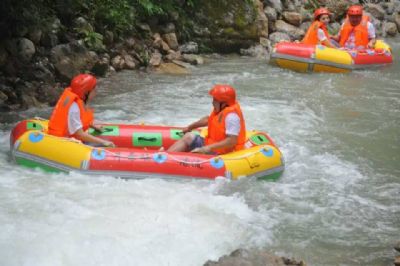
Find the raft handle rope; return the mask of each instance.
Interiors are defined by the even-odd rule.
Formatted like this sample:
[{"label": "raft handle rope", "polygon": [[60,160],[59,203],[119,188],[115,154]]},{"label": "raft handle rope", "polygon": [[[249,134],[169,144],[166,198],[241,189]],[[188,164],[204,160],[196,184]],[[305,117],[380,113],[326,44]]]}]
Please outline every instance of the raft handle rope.
[{"label": "raft handle rope", "polygon": [[[166,152],[157,152],[159,153],[154,153],[160,155],[158,156],[166,155],[172,159],[173,160],[181,163],[192,164],[203,164],[208,162],[221,160],[223,159],[219,157],[214,157],[200,161],[192,162],[185,161],[178,158],[177,157]],[[246,159],[257,154],[258,153],[262,153],[262,150],[266,150],[266,149],[265,145],[264,147],[256,151],[232,158],[225,158],[222,160],[226,161],[232,161]],[[112,152],[108,150],[102,149],[101,148],[98,150],[103,150],[107,153],[113,156],[118,158],[137,159],[148,159],[153,157],[150,155],[140,156],[134,157],[136,156],[123,156],[117,153]]]}]

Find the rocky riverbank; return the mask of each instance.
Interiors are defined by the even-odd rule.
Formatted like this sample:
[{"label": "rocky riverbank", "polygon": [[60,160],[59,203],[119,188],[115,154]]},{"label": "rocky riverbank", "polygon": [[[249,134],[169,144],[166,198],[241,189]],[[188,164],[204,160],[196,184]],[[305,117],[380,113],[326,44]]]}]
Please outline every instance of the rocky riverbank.
[{"label": "rocky riverbank", "polygon": [[[312,20],[312,11],[320,5],[326,6],[336,15],[330,26],[331,32],[336,32],[348,6],[358,2],[345,0],[333,1],[326,0],[314,1],[286,0],[254,0],[248,1],[230,0],[232,1],[221,0],[217,1],[203,1],[194,12],[191,20],[183,19],[177,13],[170,14],[167,18],[154,16],[142,23],[136,24],[136,32],[122,38],[116,38],[111,31],[105,30],[103,35],[95,32],[85,16],[77,16],[71,19],[73,25],[64,25],[61,18],[56,18],[44,28],[28,28],[21,27],[12,35],[0,42],[0,110],[5,111],[25,109],[43,104],[53,105],[70,79],[78,73],[87,71],[101,77],[123,69],[148,71],[153,70],[169,73],[189,73],[188,64],[196,65],[203,64],[204,60],[199,54],[212,52],[225,53],[238,53],[249,56],[266,57],[275,43],[284,40],[301,40]],[[396,36],[400,28],[400,1],[391,0],[375,4],[369,3],[364,5],[366,11],[377,30],[378,35],[383,37]],[[184,37],[186,29],[191,32],[190,38]]]}]

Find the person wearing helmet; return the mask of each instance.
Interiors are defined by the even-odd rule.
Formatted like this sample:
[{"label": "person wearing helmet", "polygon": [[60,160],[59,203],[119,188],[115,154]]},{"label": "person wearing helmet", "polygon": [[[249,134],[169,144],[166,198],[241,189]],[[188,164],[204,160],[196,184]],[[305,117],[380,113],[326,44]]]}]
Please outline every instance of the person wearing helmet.
[{"label": "person wearing helmet", "polygon": [[332,44],[330,40],[330,36],[327,29],[327,25],[329,24],[330,18],[331,13],[327,9],[322,7],[315,10],[314,15],[314,21],[309,28],[305,36],[301,42],[305,44],[314,45],[320,44],[325,45],[325,46],[334,48],[336,46]]},{"label": "person wearing helmet", "polygon": [[89,74],[80,74],[72,79],[70,86],[66,88],[60,97],[51,115],[48,126],[48,133],[55,136],[64,137],[73,137],[91,145],[100,146],[114,147],[113,143],[96,137],[89,134],[86,131],[90,126],[96,130],[102,130],[93,125],[94,118],[92,109],[90,109],[88,104],[96,96],[96,78]]},{"label": "person wearing helmet", "polygon": [[335,38],[339,43],[343,47],[347,49],[355,49],[360,50],[368,48],[374,48],[376,40],[376,36],[375,29],[373,25],[369,20],[369,16],[363,15],[363,10],[362,6],[358,5],[353,5],[348,9],[347,13],[347,17],[344,22],[339,33]]},{"label": "person wearing helmet", "polygon": [[[243,149],[244,145],[246,132],[244,118],[239,104],[236,100],[236,92],[231,86],[218,84],[214,86],[209,92],[213,99],[212,103],[213,109],[210,115],[206,116],[184,128],[183,131],[184,134],[183,138],[174,143],[168,150],[173,152],[186,151],[209,154],[223,154],[237,150]],[[205,138],[190,132],[191,130],[208,125],[208,132]]]}]

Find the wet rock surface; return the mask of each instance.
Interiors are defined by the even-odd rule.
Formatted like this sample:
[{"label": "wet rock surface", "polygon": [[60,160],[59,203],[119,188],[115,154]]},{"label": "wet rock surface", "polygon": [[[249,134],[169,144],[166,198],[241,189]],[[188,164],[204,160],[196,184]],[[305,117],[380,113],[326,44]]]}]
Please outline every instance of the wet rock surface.
[{"label": "wet rock surface", "polygon": [[229,255],[222,256],[218,261],[207,261],[203,266],[267,266],[306,266],[305,262],[287,258],[277,256],[271,253],[266,250],[256,250],[258,249],[251,250],[241,249],[237,249]]}]

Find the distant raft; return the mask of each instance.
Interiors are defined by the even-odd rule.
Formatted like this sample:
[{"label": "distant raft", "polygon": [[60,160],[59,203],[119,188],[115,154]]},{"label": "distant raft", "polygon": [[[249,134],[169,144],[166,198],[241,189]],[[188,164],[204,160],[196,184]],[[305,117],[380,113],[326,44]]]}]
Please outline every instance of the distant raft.
[{"label": "distant raft", "polygon": [[[266,133],[258,131],[247,131],[246,149],[222,155],[208,155],[186,152],[172,152],[160,151],[161,146],[166,149],[183,135],[182,128],[165,126],[139,125],[109,124],[103,125],[104,133],[98,134],[92,131],[90,133],[107,140],[114,142],[117,148],[104,148],[88,146],[74,139],[57,137],[47,134],[48,121],[41,119],[30,119],[19,122],[12,131],[10,137],[11,154],[17,164],[33,168],[38,167],[51,172],[68,172],[73,171],[93,175],[108,175],[125,178],[162,177],[160,178],[179,177],[213,179],[220,176],[235,180],[244,177],[254,177],[269,180],[276,180],[282,173],[284,169],[284,162],[281,152]],[[206,134],[206,128],[195,132],[202,135]]]},{"label": "distant raft", "polygon": [[321,45],[307,45],[302,43],[282,42],[276,44],[270,56],[270,63],[278,66],[282,68],[288,69],[300,72],[320,72],[343,73],[349,72],[353,70],[364,69],[391,64],[393,60],[392,54],[390,46],[381,40],[377,40],[376,44],[374,49],[358,50],[347,50],[331,48]]}]

